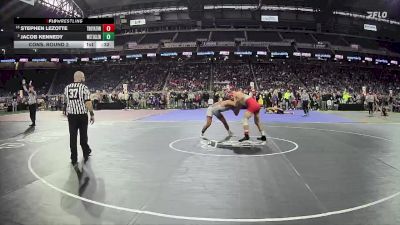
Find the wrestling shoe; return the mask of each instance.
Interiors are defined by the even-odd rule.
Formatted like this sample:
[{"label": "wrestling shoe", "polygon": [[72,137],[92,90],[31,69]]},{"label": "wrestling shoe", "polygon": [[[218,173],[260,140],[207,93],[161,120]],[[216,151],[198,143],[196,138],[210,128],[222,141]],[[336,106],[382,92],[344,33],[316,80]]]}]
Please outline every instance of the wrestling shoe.
[{"label": "wrestling shoe", "polygon": [[233,137],[234,135],[232,131],[228,131],[228,137]]},{"label": "wrestling shoe", "polygon": [[241,142],[246,141],[250,139],[249,136],[250,135],[246,135],[241,139],[237,141]]},{"label": "wrestling shoe", "polygon": [[87,155],[85,155],[84,158],[84,163],[86,163],[89,159],[91,155],[89,154]]},{"label": "wrestling shoe", "polygon": [[262,136],[258,138],[257,139],[257,140],[266,141],[267,140],[265,135]]},{"label": "wrestling shoe", "polygon": [[92,150],[91,152],[90,148],[85,154],[84,152],[84,163],[86,163],[89,159],[91,155]]}]

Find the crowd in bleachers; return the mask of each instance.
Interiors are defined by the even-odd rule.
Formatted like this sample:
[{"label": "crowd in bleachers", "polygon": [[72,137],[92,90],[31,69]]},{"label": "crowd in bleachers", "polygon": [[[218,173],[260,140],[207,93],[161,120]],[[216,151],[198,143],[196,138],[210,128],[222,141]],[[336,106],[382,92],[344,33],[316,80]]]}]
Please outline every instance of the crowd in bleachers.
[{"label": "crowd in bleachers", "polygon": [[311,33],[286,31],[244,31],[246,30],[238,31],[201,31],[193,30],[189,32],[173,32],[149,33],[145,34],[139,33],[125,33],[116,36],[116,45],[123,45],[129,42],[134,42],[140,44],[158,44],[165,41],[170,42],[196,42],[197,40],[201,40],[223,42],[232,42],[236,40],[241,40],[261,42],[282,42],[282,40],[292,40],[298,43],[305,43],[314,44],[318,42],[328,42],[333,45],[338,46],[349,46],[352,44],[358,45],[363,48],[372,49],[386,48],[390,50],[398,51],[398,49],[393,49],[393,43],[385,41],[361,37],[324,33]]},{"label": "crowd in bleachers", "polygon": [[189,90],[194,92],[199,91],[205,91],[209,89],[210,81],[210,64],[180,64],[175,66],[170,69],[167,84],[167,89],[177,91],[189,91]]},{"label": "crowd in bleachers", "polygon": [[254,79],[250,69],[249,64],[239,63],[232,64],[220,63],[215,63],[213,69],[213,90],[220,90],[228,85],[236,87],[247,87]]},{"label": "crowd in bleachers", "polygon": [[[275,105],[287,109],[300,108],[300,90],[306,89],[311,97],[311,106],[315,109],[334,109],[340,103],[354,103],[363,104],[365,99],[365,92],[370,92],[376,95],[376,103],[380,106],[387,106],[395,111],[399,111],[400,103],[400,71],[392,71],[382,68],[369,68],[331,63],[272,62],[266,63],[212,62],[204,63],[189,62],[183,63],[174,62],[162,63],[147,63],[119,64],[106,63],[88,66],[72,66],[58,70],[42,70],[25,72],[24,77],[32,79],[44,103],[48,107],[58,108],[63,100],[62,93],[65,86],[72,81],[73,72],[77,70],[83,70],[86,75],[86,83],[91,91],[93,100],[97,103],[104,103],[121,102],[131,108],[152,108],[156,109],[175,108],[182,108],[187,109],[207,106],[208,99],[211,98],[217,101],[225,96],[227,87],[250,92],[250,82],[254,83],[254,94],[261,104],[267,107]],[[55,74],[55,77],[50,96],[46,96]],[[128,85],[128,93],[123,94],[123,83]],[[18,80],[19,76],[10,78],[7,82],[14,82],[13,79]],[[22,104],[27,98],[18,99]],[[367,88],[364,92],[362,86]],[[5,95],[3,87],[2,95]]]},{"label": "crowd in bleachers", "polygon": [[115,89],[118,91],[122,91],[123,87],[122,84],[128,84],[130,90],[147,92],[156,91],[162,90],[164,86],[170,66],[169,64],[155,63],[148,63],[146,64],[136,64],[118,65],[123,71],[119,73],[115,73],[122,77],[121,78],[118,85]]},{"label": "crowd in bleachers", "polygon": [[[312,108],[317,109],[337,108],[340,103],[361,104],[365,104],[365,94],[370,93],[375,95],[377,108],[387,106],[397,112],[400,101],[400,75],[399,71],[391,71],[384,69],[376,69],[356,67],[342,66],[334,64],[298,64],[283,64],[253,65],[255,77],[260,90],[266,90],[261,92],[261,96],[264,100],[264,104],[275,105],[285,108],[295,108],[299,105],[300,95],[299,91],[305,89],[310,94],[311,104]],[[289,92],[287,99],[285,99],[285,92]]]},{"label": "crowd in bleachers", "polygon": [[2,94],[1,96],[10,95],[14,92],[18,91],[21,84],[21,80],[24,79],[28,81],[34,81],[33,85],[36,91],[39,95],[46,94],[49,89],[54,77],[56,71],[51,69],[46,70],[44,69],[30,69],[32,70],[14,71],[6,70],[0,71],[0,91],[3,86]]},{"label": "crowd in bleachers", "polygon": [[72,67],[63,68],[58,71],[55,83],[53,88],[52,93],[62,93],[66,85],[73,82],[73,78],[72,74],[78,69],[83,71],[86,75],[86,82],[91,91],[98,90],[105,90],[109,91],[113,89],[117,84],[120,78],[119,75],[122,71],[121,67],[115,66],[89,65],[91,66],[78,67],[80,68]]}]

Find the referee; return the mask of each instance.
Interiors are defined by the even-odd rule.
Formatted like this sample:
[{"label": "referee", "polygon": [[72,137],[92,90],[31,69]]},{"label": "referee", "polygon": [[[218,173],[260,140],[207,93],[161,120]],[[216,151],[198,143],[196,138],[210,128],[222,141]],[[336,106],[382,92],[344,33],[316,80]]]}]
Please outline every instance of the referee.
[{"label": "referee", "polygon": [[374,111],[374,107],[373,107],[375,102],[375,98],[371,91],[370,90],[366,97],[366,101],[368,105],[369,115],[372,116],[373,116]]},{"label": "referee", "polygon": [[309,114],[309,107],[310,97],[308,93],[307,93],[305,89],[302,92],[301,97],[302,103],[302,107],[304,112],[304,116],[308,116]]},{"label": "referee", "polygon": [[36,122],[35,124],[36,118],[37,100],[37,94],[35,90],[34,91],[34,86],[32,85],[32,81],[30,81],[29,85],[29,89],[27,89],[25,79],[23,79],[22,82],[24,91],[28,94],[28,103],[30,114],[30,118],[32,122],[33,123],[29,126],[33,127],[36,126]]},{"label": "referee", "polygon": [[68,116],[70,139],[71,161],[72,165],[76,165],[77,161],[77,134],[79,129],[80,139],[80,143],[83,153],[85,163],[88,160],[91,152],[91,150],[88,144],[88,137],[87,133],[88,125],[88,117],[87,113],[90,112],[90,121],[92,125],[94,122],[94,115],[92,103],[90,99],[90,91],[86,85],[82,84],[85,80],[84,72],[78,71],[74,72],[74,82],[66,86],[64,93],[66,97],[67,107],[66,111]]}]

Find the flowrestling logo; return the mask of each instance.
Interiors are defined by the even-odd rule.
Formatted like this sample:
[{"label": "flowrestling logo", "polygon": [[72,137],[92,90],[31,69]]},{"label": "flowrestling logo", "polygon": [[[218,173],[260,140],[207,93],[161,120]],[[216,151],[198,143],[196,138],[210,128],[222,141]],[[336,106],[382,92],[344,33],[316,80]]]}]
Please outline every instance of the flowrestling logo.
[{"label": "flowrestling logo", "polygon": [[386,19],[388,15],[389,14],[385,11],[367,11],[368,16],[366,17],[369,18],[373,18]]}]

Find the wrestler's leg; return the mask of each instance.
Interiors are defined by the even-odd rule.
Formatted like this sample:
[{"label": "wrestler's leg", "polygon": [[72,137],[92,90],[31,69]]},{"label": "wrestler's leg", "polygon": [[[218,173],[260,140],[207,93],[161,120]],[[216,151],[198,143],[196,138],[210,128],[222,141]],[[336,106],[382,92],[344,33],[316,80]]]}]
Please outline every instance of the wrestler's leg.
[{"label": "wrestler's leg", "polygon": [[264,141],[266,141],[266,134],[264,129],[261,123],[260,118],[260,113],[258,112],[257,111],[254,115],[254,122],[258,129],[261,135],[261,137],[257,139]]},{"label": "wrestler's leg", "polygon": [[231,136],[234,134],[230,131],[230,128],[225,118],[222,114],[219,114],[217,117],[223,124],[225,128],[228,132],[228,135]]},{"label": "wrestler's leg", "polygon": [[202,130],[202,134],[201,135],[203,136],[206,130],[211,126],[212,120],[212,116],[207,116],[206,123],[203,128]]},{"label": "wrestler's leg", "polygon": [[246,141],[244,140],[248,140],[250,139],[249,136],[249,126],[248,121],[251,117],[252,115],[253,117],[253,113],[249,111],[247,111],[244,113],[243,120],[244,136],[243,138],[239,140],[239,142]]}]

